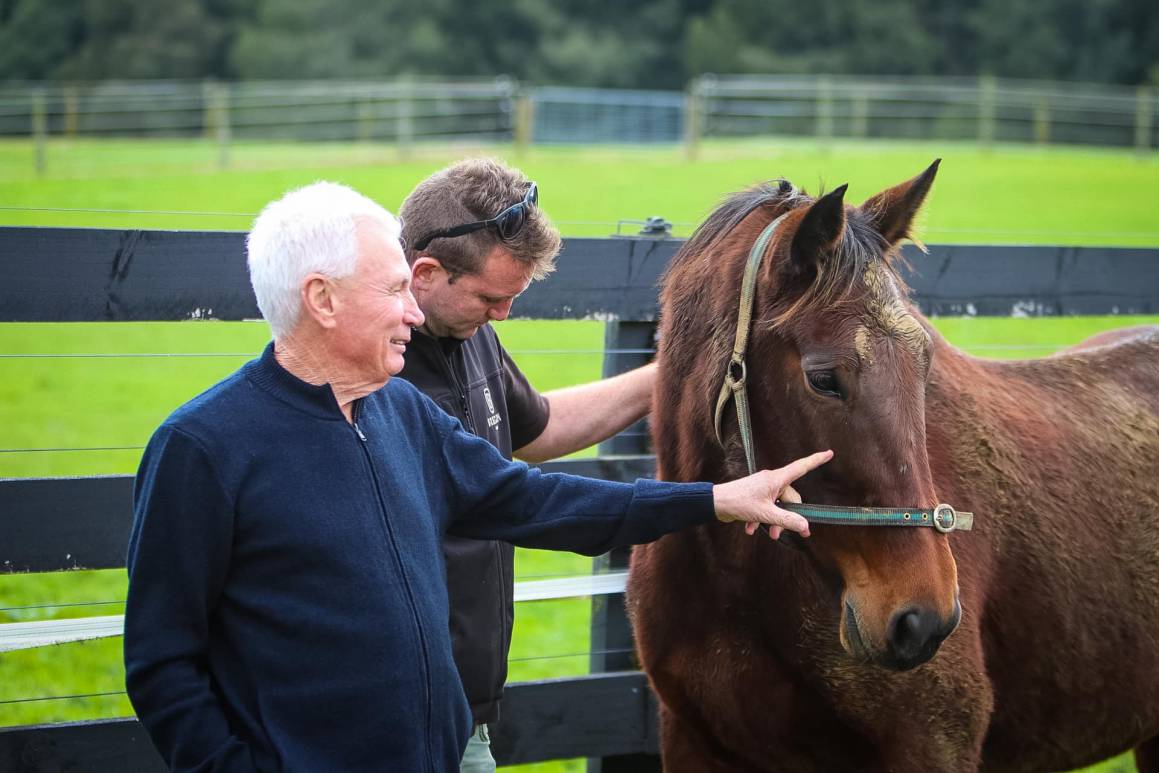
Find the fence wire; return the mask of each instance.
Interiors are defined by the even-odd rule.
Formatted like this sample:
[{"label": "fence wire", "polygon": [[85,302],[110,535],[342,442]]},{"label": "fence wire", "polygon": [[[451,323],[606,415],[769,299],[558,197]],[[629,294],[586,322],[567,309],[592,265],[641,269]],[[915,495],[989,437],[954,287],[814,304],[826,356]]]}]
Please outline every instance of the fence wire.
[{"label": "fence wire", "polygon": [[[630,654],[634,652],[634,648],[609,648],[577,652],[556,654],[523,656],[507,658],[509,664],[537,662],[578,658],[587,658],[598,656]],[[7,699],[0,699],[0,705],[12,705],[72,700],[88,700],[113,697],[128,697],[125,690],[104,692],[41,696]]]}]

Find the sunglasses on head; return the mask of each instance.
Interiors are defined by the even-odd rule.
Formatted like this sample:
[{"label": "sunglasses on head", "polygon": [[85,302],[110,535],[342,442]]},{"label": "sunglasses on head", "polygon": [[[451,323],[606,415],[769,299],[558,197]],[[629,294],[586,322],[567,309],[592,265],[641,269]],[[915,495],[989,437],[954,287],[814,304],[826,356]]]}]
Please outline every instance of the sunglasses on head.
[{"label": "sunglasses on head", "polygon": [[457,237],[485,229],[495,230],[501,239],[508,240],[517,235],[526,223],[530,210],[536,207],[538,199],[537,186],[533,181],[522,200],[502,211],[490,219],[459,225],[431,233],[416,241],[414,247],[415,251],[422,251],[435,239]]}]

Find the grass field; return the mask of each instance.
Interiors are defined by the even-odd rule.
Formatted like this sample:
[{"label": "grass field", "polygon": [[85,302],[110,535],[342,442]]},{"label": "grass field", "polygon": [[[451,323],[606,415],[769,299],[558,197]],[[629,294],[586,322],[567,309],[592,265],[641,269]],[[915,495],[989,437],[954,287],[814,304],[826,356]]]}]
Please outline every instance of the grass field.
[{"label": "grass field", "polygon": [[[245,230],[260,206],[292,187],[323,178],[346,182],[394,210],[419,179],[464,153],[490,152],[518,164],[539,183],[542,206],[560,223],[565,235],[602,236],[615,231],[617,220],[663,215],[687,233],[728,193],[758,181],[784,176],[812,192],[850,182],[849,201],[857,202],[924,169],[937,156],[944,160],[928,204],[923,231],[926,241],[945,243],[1043,243],[1151,246],[1159,243],[1159,223],[1154,204],[1159,198],[1159,155],[1101,150],[1000,146],[986,153],[969,144],[838,142],[826,149],[809,140],[789,139],[706,144],[697,161],[686,162],[679,148],[532,148],[518,158],[511,148],[419,148],[406,160],[398,160],[394,148],[369,145],[237,145],[231,171],[216,171],[213,146],[182,141],[60,142],[49,145],[49,177],[36,178],[28,142],[0,141],[0,224]],[[136,214],[28,211],[8,207],[230,213],[225,215]]]},{"label": "grass field", "polygon": [[[928,242],[992,242],[1159,245],[1159,170],[1154,159],[1126,153],[1000,148],[986,154],[965,146],[838,144],[824,151],[807,142],[762,143],[708,145],[697,162],[688,163],[673,149],[533,149],[520,159],[498,148],[540,182],[543,204],[568,235],[607,235],[618,218],[661,214],[678,223],[696,223],[728,191],[781,174],[812,190],[849,181],[855,202],[922,169],[935,155],[945,158],[922,231]],[[173,408],[232,370],[258,350],[268,337],[264,324],[192,322],[143,324],[0,325],[0,477],[132,473],[149,433]],[[50,147],[50,176],[35,178],[27,143],[0,143],[0,224],[244,229],[259,206],[289,187],[322,178],[345,181],[393,207],[421,177],[452,159],[461,149],[420,149],[410,160],[398,160],[391,149],[362,146],[240,146],[234,149],[234,170],[215,171],[213,147],[194,143],[75,143]],[[131,714],[123,693],[119,639],[0,655],[0,726]],[[589,604],[586,600],[520,604],[511,667],[512,680],[586,673]],[[123,610],[124,572],[110,571],[30,576],[0,575],[0,622],[111,614]],[[502,337],[538,388],[548,389],[599,377],[603,332],[600,323],[516,321],[502,325]],[[1039,357],[1100,330],[1159,319],[1110,317],[1071,319],[940,319],[935,322],[953,343],[984,357]],[[588,558],[521,550],[516,563],[519,579],[590,571]],[[235,212],[239,215],[188,215],[27,210],[37,208],[179,212]],[[1102,773],[1135,769],[1122,759],[1096,768]],[[540,771],[578,770],[576,763],[528,767]],[[56,695],[98,695],[64,700],[26,700]],[[11,449],[101,449],[13,452]]]}]

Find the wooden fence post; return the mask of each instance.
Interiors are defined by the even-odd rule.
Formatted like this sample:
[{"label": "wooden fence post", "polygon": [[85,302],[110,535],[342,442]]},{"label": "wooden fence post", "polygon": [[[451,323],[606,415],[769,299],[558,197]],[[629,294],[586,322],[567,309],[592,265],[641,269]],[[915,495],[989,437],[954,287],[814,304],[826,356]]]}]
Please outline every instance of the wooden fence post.
[{"label": "wooden fence post", "polygon": [[215,129],[217,117],[215,113],[215,100],[214,89],[215,83],[211,80],[207,80],[202,83],[202,102],[203,114],[202,136],[207,140],[212,140],[216,135]]},{"label": "wooden fence post", "polygon": [[854,98],[853,102],[852,135],[862,140],[868,136],[868,127],[869,101],[865,94],[859,92]]},{"label": "wooden fence post", "polygon": [[513,135],[515,151],[518,156],[522,157],[533,142],[534,134],[534,103],[529,90],[522,90],[515,98],[515,122]]},{"label": "wooden fence post", "polygon": [[[594,597],[592,603],[590,669],[594,673],[637,669],[631,628],[626,614],[623,593]],[[607,378],[651,362],[656,322],[613,321],[606,324],[603,376]],[[659,759],[651,755],[621,755],[588,760],[588,773],[648,773],[660,771]],[[631,426],[620,435],[600,444],[599,455],[648,453],[647,421],[641,421]],[[593,572],[622,571],[628,567],[630,550],[625,547],[595,559]]]},{"label": "wooden fence post", "polygon": [[821,75],[817,81],[817,98],[816,135],[823,149],[831,148],[834,130],[834,115],[833,84],[830,78]]},{"label": "wooden fence post", "polygon": [[62,132],[64,136],[70,139],[75,139],[78,133],[79,123],[79,96],[77,86],[66,86],[63,91],[63,103],[64,111]]},{"label": "wooden fence post", "polygon": [[413,86],[408,82],[399,83],[399,90],[396,105],[396,139],[398,155],[402,158],[410,157],[414,138],[413,111]]},{"label": "wooden fence post", "polygon": [[996,93],[997,89],[996,80],[993,76],[984,75],[979,78],[978,123],[978,141],[983,149],[989,149],[995,140]]},{"label": "wooden fence post", "polygon": [[47,131],[47,96],[44,88],[37,88],[32,95],[31,130],[34,148],[35,168],[38,176],[43,176],[46,171]]},{"label": "wooden fence post", "polygon": [[683,129],[686,160],[693,161],[698,157],[702,126],[703,92],[703,78],[696,78],[691,81],[685,93],[684,110],[684,124]]},{"label": "wooden fence post", "polygon": [[370,141],[373,131],[373,110],[371,101],[371,97],[366,89],[363,93],[357,96],[355,106],[356,113],[357,141],[361,143],[366,143]]},{"label": "wooden fence post", "polygon": [[220,83],[215,85],[215,97],[216,101],[215,110],[217,117],[215,131],[218,150],[218,167],[223,170],[229,167],[230,159],[231,126],[229,112],[230,90],[229,84]]},{"label": "wooden fence post", "polygon": [[1034,140],[1036,144],[1043,145],[1048,144],[1050,140],[1050,109],[1049,100],[1046,95],[1040,95],[1036,101],[1034,111]]},{"label": "wooden fence post", "polygon": [[1136,102],[1135,147],[1138,153],[1145,154],[1151,149],[1152,120],[1152,97],[1150,88],[1146,85],[1138,86]]},{"label": "wooden fence post", "polygon": [[218,151],[217,164],[219,169],[228,168],[230,159],[229,146],[231,138],[231,131],[229,119],[229,101],[230,91],[228,85],[211,80],[206,80],[202,87],[204,112],[203,123],[203,135],[205,139],[216,142]]}]

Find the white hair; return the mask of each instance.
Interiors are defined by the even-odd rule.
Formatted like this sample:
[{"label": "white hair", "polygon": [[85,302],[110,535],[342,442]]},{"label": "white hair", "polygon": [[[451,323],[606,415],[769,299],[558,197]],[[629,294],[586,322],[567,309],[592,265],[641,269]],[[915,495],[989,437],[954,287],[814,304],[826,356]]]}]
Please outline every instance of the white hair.
[{"label": "white hair", "polygon": [[265,207],[255,220],[247,239],[247,259],[251,283],[260,309],[276,340],[288,335],[298,322],[301,310],[301,284],[307,275],[316,272],[337,280],[354,273],[357,258],[356,221],[361,218],[369,218],[383,223],[393,238],[398,238],[402,229],[398,220],[381,206],[347,186],[330,182],[317,182],[288,193]]}]

